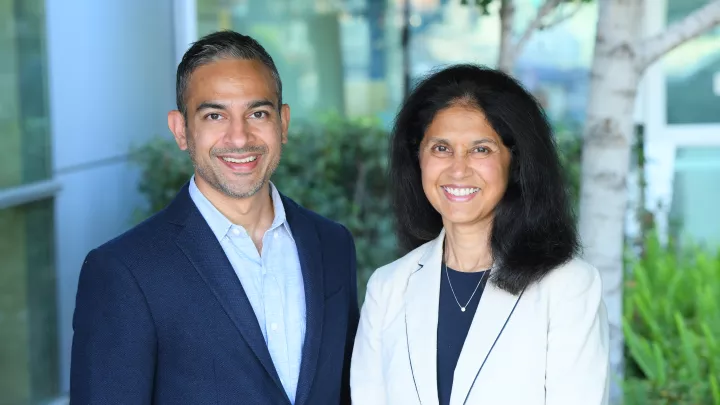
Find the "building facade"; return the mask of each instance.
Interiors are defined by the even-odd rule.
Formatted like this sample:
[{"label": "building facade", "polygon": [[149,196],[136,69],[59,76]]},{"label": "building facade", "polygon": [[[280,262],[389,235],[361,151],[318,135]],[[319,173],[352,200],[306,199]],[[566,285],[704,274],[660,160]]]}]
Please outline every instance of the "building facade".
[{"label": "building facade", "polygon": [[[0,405],[39,404],[63,397],[68,392],[73,309],[79,271],[87,252],[133,226],[133,212],[145,203],[137,189],[139,172],[130,157],[131,150],[156,136],[169,136],[165,114],[174,107],[174,84],[176,64],[191,42],[199,36],[218,29],[234,29],[257,37],[275,58],[284,83],[284,99],[292,106],[293,120],[311,120],[330,109],[351,116],[376,116],[389,126],[403,96],[403,0],[124,0],[120,1],[0,0],[0,148]],[[648,208],[659,212],[660,227],[714,246],[720,245],[720,222],[713,209],[720,194],[720,33],[717,29],[682,47],[651,68],[641,86],[635,120],[644,128],[648,183],[643,200],[633,191],[633,202],[644,201]],[[591,62],[596,10],[592,4],[562,25],[535,35],[518,61],[516,75],[542,100],[553,122],[571,125],[583,123],[588,71]],[[499,29],[495,15],[485,16],[455,0],[411,0],[408,49],[413,81],[439,65],[460,62],[495,63]],[[705,0],[669,0],[657,2],[648,11],[648,33],[657,32]],[[540,1],[528,0],[519,9],[520,19],[529,19]]]}]

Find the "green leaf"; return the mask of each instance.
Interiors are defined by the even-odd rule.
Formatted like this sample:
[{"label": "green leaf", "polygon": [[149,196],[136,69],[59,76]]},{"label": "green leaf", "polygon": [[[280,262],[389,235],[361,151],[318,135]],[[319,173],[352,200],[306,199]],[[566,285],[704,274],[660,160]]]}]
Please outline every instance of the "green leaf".
[{"label": "green leaf", "polygon": [[720,374],[712,374],[708,377],[710,378],[710,383],[713,402],[716,405],[720,405]]},{"label": "green leaf", "polygon": [[694,338],[688,329],[680,313],[676,312],[675,317],[677,328],[680,334],[681,350],[684,356],[685,364],[691,375],[691,378],[700,379],[701,375],[698,355],[695,350]]}]

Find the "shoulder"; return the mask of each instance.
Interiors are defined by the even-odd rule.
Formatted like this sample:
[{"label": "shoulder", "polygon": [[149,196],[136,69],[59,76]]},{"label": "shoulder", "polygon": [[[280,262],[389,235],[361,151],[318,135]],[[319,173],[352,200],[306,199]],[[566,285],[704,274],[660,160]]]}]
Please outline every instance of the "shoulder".
[{"label": "shoulder", "polygon": [[396,260],[381,267],[375,270],[368,281],[367,289],[368,293],[385,295],[395,291],[404,292],[404,288],[413,273],[419,269],[419,262],[431,246],[432,240],[420,246]]},{"label": "shoulder", "polygon": [[347,227],[336,221],[332,220],[304,207],[290,198],[281,194],[283,205],[287,215],[301,215],[311,222],[320,234],[323,239],[332,240],[336,241],[349,239],[352,243],[352,237]]},{"label": "shoulder", "polygon": [[91,258],[106,260],[125,264],[129,269],[145,262],[144,258],[155,257],[166,252],[168,248],[172,248],[173,237],[178,226],[167,221],[165,210],[161,210],[148,218],[117,236],[93,248],[86,257],[86,261]]},{"label": "shoulder", "polygon": [[587,262],[579,258],[574,258],[569,261],[559,266],[554,269],[540,281],[540,287],[548,292],[548,295],[551,302],[566,301],[585,297],[589,299],[601,299],[602,293],[603,283],[598,269]]}]

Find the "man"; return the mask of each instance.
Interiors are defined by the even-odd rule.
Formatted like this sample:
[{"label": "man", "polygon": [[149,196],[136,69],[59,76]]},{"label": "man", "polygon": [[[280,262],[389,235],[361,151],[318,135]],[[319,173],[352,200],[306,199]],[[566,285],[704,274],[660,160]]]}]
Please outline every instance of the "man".
[{"label": "man", "polygon": [[290,107],[282,103],[280,79],[272,58],[254,39],[227,30],[203,37],[187,51],[177,70],[177,111],[169,112],[168,124],[180,149],[188,151],[196,172],[168,207],[130,231],[87,254],[80,276],[74,322],[71,380],[71,404],[193,404],[328,404],[349,403],[349,362],[359,315],[357,299],[355,249],[352,237],[344,227],[307,210],[281,194],[269,180],[279,162],[290,119]]}]

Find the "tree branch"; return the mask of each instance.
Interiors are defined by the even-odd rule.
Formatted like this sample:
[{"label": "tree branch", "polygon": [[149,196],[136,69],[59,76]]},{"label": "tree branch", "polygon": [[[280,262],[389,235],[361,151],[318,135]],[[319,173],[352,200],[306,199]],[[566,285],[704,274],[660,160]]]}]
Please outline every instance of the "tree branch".
[{"label": "tree branch", "polygon": [[637,68],[639,72],[643,71],[650,65],[667,53],[679,46],[711,29],[720,23],[720,0],[712,0],[707,4],[699,8],[681,20],[671,25],[664,31],[645,40],[640,44],[637,63]]},{"label": "tree branch", "polygon": [[513,47],[513,52],[515,55],[519,54],[531,37],[534,32],[542,28],[543,24],[543,19],[555,9],[556,9],[563,0],[545,0],[539,9],[537,14],[534,19],[530,22],[517,42]]},{"label": "tree branch", "polygon": [[562,14],[548,23],[545,23],[540,26],[539,29],[542,30],[548,29],[557,25],[571,18],[577,14],[582,8],[582,2],[576,1],[576,6],[570,13]]}]

